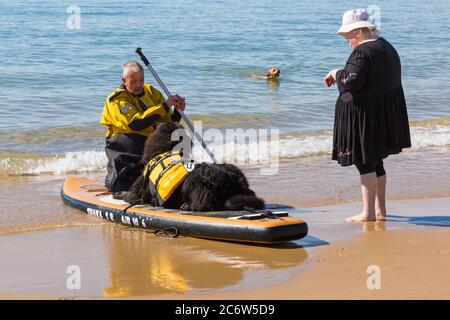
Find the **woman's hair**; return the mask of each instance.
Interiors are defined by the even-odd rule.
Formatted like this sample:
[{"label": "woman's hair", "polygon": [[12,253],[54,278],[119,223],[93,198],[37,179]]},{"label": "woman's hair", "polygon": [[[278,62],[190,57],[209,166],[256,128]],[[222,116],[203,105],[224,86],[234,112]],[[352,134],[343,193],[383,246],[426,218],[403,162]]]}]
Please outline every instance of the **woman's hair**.
[{"label": "woman's hair", "polygon": [[366,27],[362,27],[364,28],[360,28],[356,29],[357,33],[357,36],[359,36],[363,35],[368,36],[370,35],[371,38],[379,37],[380,36],[380,32],[378,28],[370,29]]}]

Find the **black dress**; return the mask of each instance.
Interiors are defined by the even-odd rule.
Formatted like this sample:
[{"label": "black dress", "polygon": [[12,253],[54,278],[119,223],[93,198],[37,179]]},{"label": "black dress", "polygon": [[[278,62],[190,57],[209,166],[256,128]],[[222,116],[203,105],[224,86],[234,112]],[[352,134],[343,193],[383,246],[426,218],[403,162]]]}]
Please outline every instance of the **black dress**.
[{"label": "black dress", "polygon": [[356,47],[348,59],[345,68],[337,72],[336,83],[340,94],[336,102],[334,126],[332,159],[336,161],[343,166],[347,166],[357,163],[376,163],[391,154],[396,154],[411,146],[408,118],[404,94],[401,81],[401,69],[400,58],[392,45],[383,38],[378,38],[377,40],[364,43]]}]

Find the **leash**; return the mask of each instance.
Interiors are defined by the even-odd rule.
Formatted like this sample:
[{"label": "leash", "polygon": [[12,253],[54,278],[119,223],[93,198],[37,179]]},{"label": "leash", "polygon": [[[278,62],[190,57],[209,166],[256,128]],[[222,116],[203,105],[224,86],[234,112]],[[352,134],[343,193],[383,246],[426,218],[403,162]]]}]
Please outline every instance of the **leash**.
[{"label": "leash", "polygon": [[156,236],[161,236],[171,238],[177,238],[179,235],[180,234],[178,229],[175,227],[165,227],[167,228],[157,229],[153,232]]}]

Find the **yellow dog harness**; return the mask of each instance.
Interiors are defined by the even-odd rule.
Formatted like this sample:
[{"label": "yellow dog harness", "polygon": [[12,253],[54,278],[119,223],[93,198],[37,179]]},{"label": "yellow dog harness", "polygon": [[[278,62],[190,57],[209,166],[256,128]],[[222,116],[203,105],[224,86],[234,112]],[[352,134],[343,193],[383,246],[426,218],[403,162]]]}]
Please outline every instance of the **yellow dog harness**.
[{"label": "yellow dog harness", "polygon": [[144,170],[143,174],[150,188],[152,195],[157,198],[159,205],[163,206],[180,184],[186,179],[189,174],[190,163],[185,166],[182,160],[182,155],[178,152],[169,151],[158,155],[149,161]]}]

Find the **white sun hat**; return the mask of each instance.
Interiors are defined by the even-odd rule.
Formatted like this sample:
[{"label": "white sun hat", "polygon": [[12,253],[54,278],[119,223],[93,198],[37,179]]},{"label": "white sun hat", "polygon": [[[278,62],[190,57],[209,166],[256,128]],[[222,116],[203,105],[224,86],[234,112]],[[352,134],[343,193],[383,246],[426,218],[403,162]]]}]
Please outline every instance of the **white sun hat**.
[{"label": "white sun hat", "polygon": [[337,33],[342,35],[351,31],[358,28],[365,28],[374,29],[377,27],[368,21],[369,15],[365,9],[356,9],[347,11],[343,14],[342,25],[339,29]]}]

